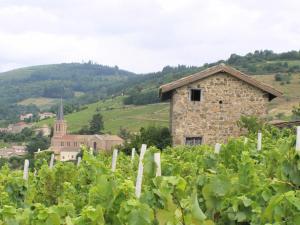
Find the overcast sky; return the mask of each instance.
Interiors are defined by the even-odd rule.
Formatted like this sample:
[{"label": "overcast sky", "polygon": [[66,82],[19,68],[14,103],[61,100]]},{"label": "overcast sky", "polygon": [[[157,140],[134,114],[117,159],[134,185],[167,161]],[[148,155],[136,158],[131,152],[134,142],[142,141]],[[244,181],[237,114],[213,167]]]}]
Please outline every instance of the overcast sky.
[{"label": "overcast sky", "polygon": [[259,49],[269,49],[279,52],[300,49],[300,0],[294,0],[200,0],[86,0],[0,0],[0,71],[26,66],[67,62],[79,62],[91,60],[101,64],[116,66],[135,72],[150,72],[160,70],[163,66],[182,64],[199,66],[205,63],[228,58],[231,53],[243,54]]}]

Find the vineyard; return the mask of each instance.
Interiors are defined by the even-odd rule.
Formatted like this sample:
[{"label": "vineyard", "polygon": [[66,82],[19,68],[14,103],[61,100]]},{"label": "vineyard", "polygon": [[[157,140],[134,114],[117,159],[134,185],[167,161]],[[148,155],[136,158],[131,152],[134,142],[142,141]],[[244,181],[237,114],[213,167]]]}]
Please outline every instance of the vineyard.
[{"label": "vineyard", "polygon": [[[281,131],[275,128],[265,128],[260,137],[262,141],[261,146],[256,134],[250,134],[247,138],[243,137],[230,140],[227,144],[220,146],[216,149],[209,146],[182,147],[166,148],[160,155],[160,164],[156,163],[159,150],[154,147],[149,147],[141,158],[137,155],[129,156],[121,152],[114,152],[113,157],[104,154],[92,155],[87,149],[83,149],[82,160],[77,163],[69,162],[57,162],[49,166],[49,159],[45,160],[35,161],[36,165],[31,165],[28,175],[19,170],[11,170],[6,166],[2,167],[0,173],[0,224],[15,225],[61,225],[100,225],[104,224],[119,225],[145,225],[149,224],[166,225],[188,225],[239,224],[243,225],[274,224],[300,224],[300,157],[295,149],[296,141],[295,131],[286,129]],[[141,186],[140,192],[136,188],[136,182]]]}]

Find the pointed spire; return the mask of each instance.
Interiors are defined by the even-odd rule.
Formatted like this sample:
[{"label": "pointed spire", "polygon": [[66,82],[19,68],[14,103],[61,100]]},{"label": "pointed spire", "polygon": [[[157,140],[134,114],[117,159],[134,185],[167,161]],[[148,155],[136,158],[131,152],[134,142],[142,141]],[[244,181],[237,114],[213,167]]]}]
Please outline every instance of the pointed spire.
[{"label": "pointed spire", "polygon": [[57,120],[64,120],[64,115],[63,108],[62,97],[61,100],[59,107],[58,106]]}]

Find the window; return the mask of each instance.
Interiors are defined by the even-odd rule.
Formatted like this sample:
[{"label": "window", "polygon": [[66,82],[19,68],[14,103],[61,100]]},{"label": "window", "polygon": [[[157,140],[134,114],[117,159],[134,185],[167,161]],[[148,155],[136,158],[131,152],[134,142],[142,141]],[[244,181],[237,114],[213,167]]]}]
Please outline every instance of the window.
[{"label": "window", "polygon": [[61,142],[61,146],[64,146],[64,142]]},{"label": "window", "polygon": [[191,89],[190,96],[190,100],[193,101],[201,101],[201,89]]},{"label": "window", "polygon": [[185,144],[188,145],[194,146],[195,145],[201,145],[202,143],[202,137],[186,137]]}]

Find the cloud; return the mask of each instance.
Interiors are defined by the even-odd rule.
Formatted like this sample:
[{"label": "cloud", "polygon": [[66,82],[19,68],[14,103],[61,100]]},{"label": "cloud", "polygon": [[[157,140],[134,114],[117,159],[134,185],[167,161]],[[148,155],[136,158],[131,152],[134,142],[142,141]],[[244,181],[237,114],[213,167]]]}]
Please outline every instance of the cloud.
[{"label": "cloud", "polygon": [[300,34],[300,22],[297,10],[300,6],[299,2],[295,0],[283,1],[267,1],[247,0],[243,1],[233,0],[212,0],[208,1],[198,0],[91,0],[39,0],[1,0],[0,5],[0,70],[4,71],[16,67],[43,64],[92,60],[102,64],[115,65],[136,72],[147,72],[159,70],[164,66],[181,64],[194,65],[200,65],[204,63],[226,58],[232,53],[244,54],[257,49],[272,49],[276,51],[285,51],[299,48]]}]

